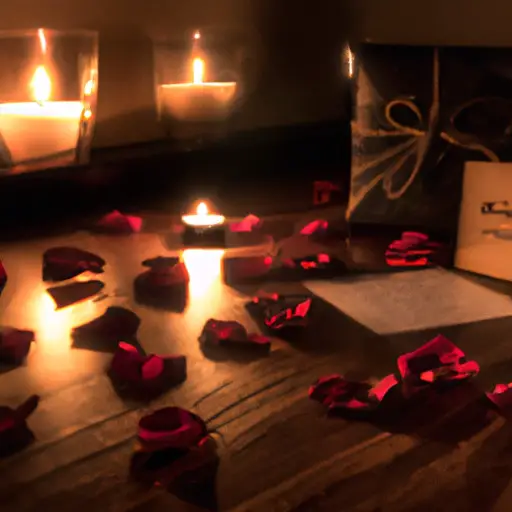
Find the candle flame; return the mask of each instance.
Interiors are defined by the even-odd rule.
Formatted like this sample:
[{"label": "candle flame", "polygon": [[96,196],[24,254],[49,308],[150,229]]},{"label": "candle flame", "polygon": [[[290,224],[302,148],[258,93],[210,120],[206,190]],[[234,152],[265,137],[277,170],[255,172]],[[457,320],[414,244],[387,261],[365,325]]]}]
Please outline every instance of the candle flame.
[{"label": "candle flame", "polygon": [[51,93],[51,80],[44,66],[38,66],[35,71],[30,86],[33,92],[33,97],[37,103],[41,104],[49,100]]},{"label": "candle flame", "polygon": [[43,29],[38,29],[38,36],[40,44],[41,50],[44,56],[47,52],[47,42],[44,31]]},{"label": "candle flame", "polygon": [[347,45],[346,49],[346,53],[348,65],[348,74],[350,78],[352,78],[354,73],[354,56],[349,46]]},{"label": "candle flame", "polygon": [[92,116],[92,111],[90,109],[86,109],[83,114],[84,119],[87,120],[91,118]]},{"label": "candle flame", "polygon": [[196,31],[193,36],[194,40],[199,40],[201,37],[201,35],[199,31]]},{"label": "candle flame", "polygon": [[197,215],[203,216],[208,215],[208,208],[206,204],[207,203],[202,202],[197,206],[196,213],[197,211]]},{"label": "candle flame", "polygon": [[203,83],[204,77],[204,72],[205,64],[203,59],[199,58],[195,58],[193,61],[193,81],[195,84],[199,84]]}]

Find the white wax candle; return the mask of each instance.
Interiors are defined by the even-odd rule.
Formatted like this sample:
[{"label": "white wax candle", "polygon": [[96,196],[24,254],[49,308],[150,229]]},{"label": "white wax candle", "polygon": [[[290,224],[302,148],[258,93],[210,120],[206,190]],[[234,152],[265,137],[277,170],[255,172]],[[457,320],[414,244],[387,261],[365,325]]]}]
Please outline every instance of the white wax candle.
[{"label": "white wax candle", "polygon": [[159,87],[160,105],[163,113],[181,121],[193,121],[197,122],[216,121],[226,118],[229,112],[236,93],[236,82],[202,82],[200,83],[164,84]]},{"label": "white wax candle", "polygon": [[0,104],[0,134],[11,156],[11,160],[14,165],[21,162],[41,158],[59,153],[70,152],[76,150],[83,107],[80,101],[48,101],[40,104],[36,102],[12,103]]}]

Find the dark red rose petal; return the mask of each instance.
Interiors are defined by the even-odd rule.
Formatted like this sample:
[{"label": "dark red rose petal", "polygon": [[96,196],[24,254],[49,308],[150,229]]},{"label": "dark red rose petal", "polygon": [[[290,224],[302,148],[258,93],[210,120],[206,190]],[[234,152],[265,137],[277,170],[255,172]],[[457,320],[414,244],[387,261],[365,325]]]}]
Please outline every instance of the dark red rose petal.
[{"label": "dark red rose petal", "polygon": [[4,406],[0,406],[0,456],[6,456],[16,452],[24,448],[34,440],[34,436],[27,424],[26,420],[33,412],[37,408],[39,401],[39,396],[33,395],[16,409]]},{"label": "dark red rose petal", "polygon": [[141,217],[122,214],[116,210],[106,215],[98,222],[97,226],[100,230],[112,233],[124,234],[137,233],[141,231],[143,222]]},{"label": "dark red rose petal", "polygon": [[251,232],[261,226],[262,222],[257,216],[250,214],[243,219],[243,220],[239,222],[231,223],[229,226],[230,231],[235,232]]},{"label": "dark red rose petal", "polygon": [[113,341],[118,342],[124,339],[129,339],[135,337],[140,324],[140,318],[132,311],[122,307],[116,306],[112,306],[107,308],[103,315],[87,323],[73,329],[73,336],[79,336],[83,335],[99,337]]},{"label": "dark red rose petal", "polygon": [[412,232],[403,232],[400,240],[396,240],[390,243],[385,253],[386,262],[390,266],[410,266],[417,267],[430,265],[433,263],[432,259],[437,253],[441,247],[441,244],[429,240],[428,235],[422,233]]},{"label": "dark red rose petal", "polygon": [[0,291],[3,290],[4,287],[7,281],[7,273],[4,266],[2,262],[0,262]]},{"label": "dark red rose petal", "polygon": [[177,407],[166,407],[143,417],[139,422],[138,437],[142,451],[151,452],[166,449],[176,449],[187,450],[199,446],[208,435],[207,427],[203,420],[196,415],[184,409]]},{"label": "dark red rose petal", "polygon": [[48,282],[58,282],[67,280],[75,277],[85,272],[99,273],[103,273],[103,268],[106,263],[102,258],[90,252],[72,247],[55,247],[46,251],[43,255],[43,281]]},{"label": "dark red rose petal", "polygon": [[381,403],[390,390],[399,383],[394,375],[389,375],[383,379],[376,385],[372,387],[369,383],[362,382],[350,381],[338,374],[321,377],[315,384],[310,387],[309,393],[309,397],[327,407],[329,411],[374,411]]},{"label": "dark red rose petal", "polygon": [[2,327],[0,330],[0,363],[20,365],[25,359],[29,352],[31,345],[35,338],[34,332],[29,330],[21,330],[9,327]]},{"label": "dark red rose petal", "polygon": [[486,393],[487,398],[492,402],[497,409],[504,413],[508,414],[512,413],[512,382],[507,384],[500,384],[496,385],[493,391]]},{"label": "dark red rose petal", "polygon": [[431,384],[464,380],[471,378],[479,372],[479,365],[474,361],[466,361],[464,352],[442,335],[439,335],[415,351],[400,356],[397,362],[404,386],[404,395],[409,395]]},{"label": "dark red rose petal", "polygon": [[55,302],[57,309],[60,309],[66,307],[93,297],[99,293],[104,287],[104,283],[98,280],[93,280],[85,282],[75,282],[61,286],[51,287],[46,290]]},{"label": "dark red rose petal", "polygon": [[248,334],[244,326],[235,321],[222,321],[213,319],[209,319],[204,326],[200,338],[200,342],[207,346],[219,347],[246,348],[262,349],[269,350],[272,342],[267,337],[257,334]]},{"label": "dark red rose petal", "polygon": [[307,316],[310,310],[312,302],[312,298],[308,298],[297,304],[291,305],[283,309],[283,305],[278,303],[269,306],[265,315],[265,324],[268,328],[276,330],[281,329],[284,327],[299,326],[304,326],[307,322]]},{"label": "dark red rose petal", "polygon": [[142,262],[142,266],[148,267],[153,270],[162,270],[164,271],[169,269],[180,263],[180,257],[168,257],[158,256],[158,257],[147,259]]},{"label": "dark red rose petal", "polygon": [[321,220],[316,220],[309,223],[301,229],[300,234],[308,236],[312,235],[319,234],[326,231],[328,227],[328,222],[320,219]]},{"label": "dark red rose petal", "polygon": [[177,355],[164,357],[152,354],[147,356],[142,354],[132,345],[122,342],[114,355],[110,365],[109,374],[114,383],[120,388],[128,392],[135,393],[142,398],[151,398],[166,391],[172,387],[184,381],[187,373],[185,356]]},{"label": "dark red rose petal", "polygon": [[130,472],[132,477],[142,482],[153,484],[166,488],[174,483],[177,479],[186,474],[195,477],[197,471],[218,459],[216,452],[216,447],[212,439],[205,437],[204,440],[197,445],[187,449],[168,448],[152,452],[142,451],[136,452],[133,456],[131,461]]}]

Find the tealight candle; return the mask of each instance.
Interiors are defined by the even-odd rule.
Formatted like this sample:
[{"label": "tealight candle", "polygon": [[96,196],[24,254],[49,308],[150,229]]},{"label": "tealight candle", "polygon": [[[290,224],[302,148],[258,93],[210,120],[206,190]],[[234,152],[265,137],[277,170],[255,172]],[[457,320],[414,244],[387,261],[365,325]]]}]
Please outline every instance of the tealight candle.
[{"label": "tealight candle", "polygon": [[200,202],[197,207],[195,213],[187,214],[182,216],[182,221],[184,225],[183,242],[185,246],[191,246],[224,247],[225,243],[225,216],[218,214],[210,213],[206,202]]}]

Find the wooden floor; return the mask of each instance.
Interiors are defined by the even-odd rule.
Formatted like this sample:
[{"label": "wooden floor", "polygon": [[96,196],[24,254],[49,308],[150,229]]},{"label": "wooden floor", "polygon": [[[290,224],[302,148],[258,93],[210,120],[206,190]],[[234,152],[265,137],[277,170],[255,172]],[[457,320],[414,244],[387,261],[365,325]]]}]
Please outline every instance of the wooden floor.
[{"label": "wooden floor", "polygon": [[[235,289],[224,284],[220,272],[221,256],[217,252],[184,254],[191,276],[189,305],[184,313],[161,312],[136,303],[132,291],[134,277],[142,271],[141,260],[170,253],[168,244],[158,232],[120,238],[78,232],[63,236],[33,240],[0,247],[1,257],[10,279],[0,299],[3,325],[34,329],[38,338],[25,366],[0,375],[0,403],[14,406],[35,392],[43,399],[29,422],[38,440],[25,451],[0,462],[0,499],[2,512],[43,511],[188,511],[203,510],[194,501],[221,511],[260,512],[437,511],[491,511],[501,498],[502,510],[512,510],[506,492],[512,477],[512,426],[476,399],[481,390],[498,381],[512,380],[512,317],[447,327],[446,333],[483,366],[477,389],[457,388],[435,403],[422,405],[413,423],[386,430],[370,424],[326,418],[323,409],[306,398],[309,384],[322,374],[338,372],[357,378],[377,379],[395,370],[397,354],[415,348],[430,337],[430,331],[381,336],[318,299],[313,309],[310,326],[293,342],[275,339],[270,356],[249,361],[215,360],[202,354],[197,339],[203,325],[209,317],[240,321],[250,330],[258,329],[243,308],[255,287]],[[171,404],[192,410],[206,420],[219,442],[220,463],[216,477],[216,498],[205,484],[184,491],[179,498],[161,489],[148,490],[128,481],[127,476],[138,418],[148,410]],[[123,401],[116,394],[104,372],[111,354],[71,348],[70,329],[99,315],[110,305],[121,305],[133,310],[142,318],[138,339],[146,352],[187,355],[189,377],[184,384],[146,407]],[[108,261],[103,279],[107,298],[56,311],[41,279],[41,257],[44,250],[57,245],[71,245],[95,252]],[[304,290],[301,283],[266,283],[266,290],[280,292]]]}]

